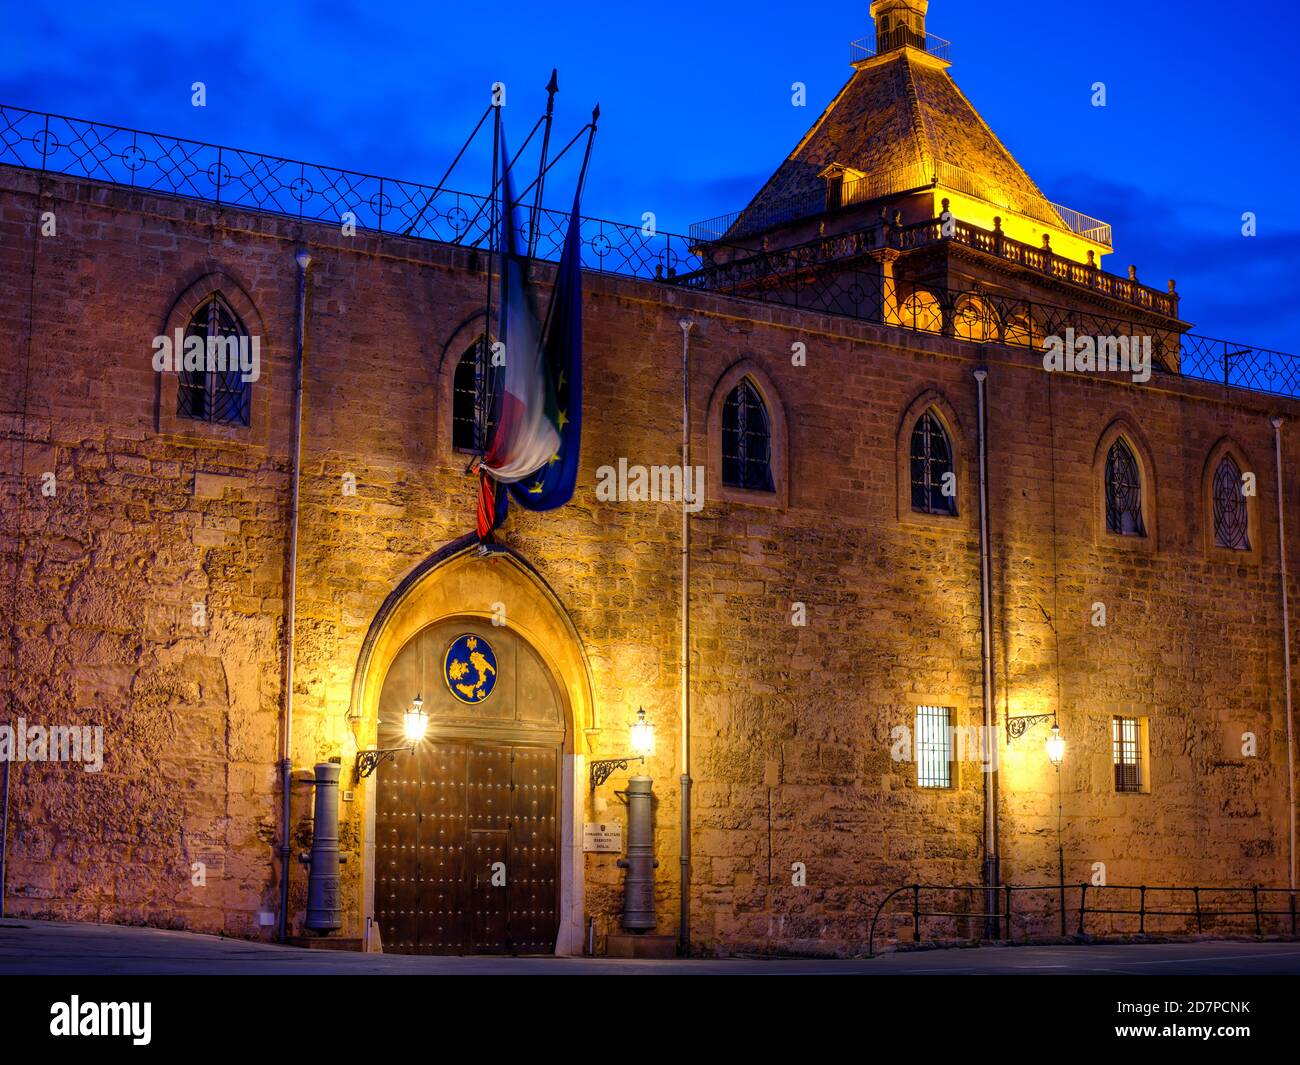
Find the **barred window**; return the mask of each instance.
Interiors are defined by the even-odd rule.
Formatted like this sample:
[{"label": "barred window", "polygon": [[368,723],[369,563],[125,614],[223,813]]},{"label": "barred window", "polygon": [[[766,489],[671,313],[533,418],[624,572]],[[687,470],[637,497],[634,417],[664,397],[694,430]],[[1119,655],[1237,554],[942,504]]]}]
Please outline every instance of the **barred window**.
[{"label": "barred window", "polygon": [[1250,551],[1248,512],[1243,488],[1241,470],[1231,455],[1224,455],[1217,467],[1212,484],[1215,546],[1237,550]]},{"label": "barred window", "polygon": [[1105,471],[1106,520],[1108,531],[1120,535],[1144,537],[1146,532],[1142,511],[1142,486],[1138,464],[1131,448],[1123,438],[1118,438],[1112,445],[1107,456]]},{"label": "barred window", "polygon": [[1116,792],[1139,792],[1143,790],[1143,778],[1141,720],[1135,717],[1113,716],[1113,757]]},{"label": "barred window", "polygon": [[202,368],[191,370],[181,369],[179,373],[178,416],[215,423],[245,426],[250,425],[251,382],[246,380],[240,363],[241,349],[246,352],[250,341],[243,325],[220,294],[213,293],[192,315],[185,332],[186,342],[196,337],[203,341]]},{"label": "barred window", "polygon": [[919,418],[911,434],[910,454],[912,510],[923,513],[954,516],[957,512],[951,442],[945,429],[933,411],[927,410]]},{"label": "barred window", "polygon": [[768,412],[756,387],[750,380],[744,379],[727,395],[722,411],[722,478],[725,486],[767,492],[775,492],[771,468],[771,432]]},{"label": "barred window", "polygon": [[501,387],[500,368],[491,365],[487,336],[480,336],[462,354],[454,371],[452,407],[452,442],[454,450],[479,454],[485,452],[496,418],[496,403]]},{"label": "barred window", "polygon": [[953,731],[951,725],[951,708],[936,706],[917,706],[915,721],[916,737],[917,783],[921,788],[951,788],[953,781]]}]

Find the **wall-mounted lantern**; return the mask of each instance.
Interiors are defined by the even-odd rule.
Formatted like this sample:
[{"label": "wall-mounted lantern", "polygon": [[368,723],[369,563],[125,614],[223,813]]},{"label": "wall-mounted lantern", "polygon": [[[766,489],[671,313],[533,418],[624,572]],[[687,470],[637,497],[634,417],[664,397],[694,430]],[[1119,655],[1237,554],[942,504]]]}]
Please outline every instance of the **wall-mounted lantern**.
[{"label": "wall-mounted lantern", "polygon": [[354,766],[354,778],[359,781],[373,774],[380,764],[389,759],[394,759],[399,752],[414,753],[416,745],[424,739],[428,729],[428,713],[424,710],[422,697],[417,695],[403,715],[403,730],[407,745],[396,748],[359,750],[356,755]]},{"label": "wall-mounted lantern", "polygon": [[1046,742],[1046,750],[1049,760],[1053,766],[1059,767],[1063,761],[1065,750],[1065,742],[1058,724],[1054,722],[1049,736]]},{"label": "wall-mounted lantern", "polygon": [[636,718],[629,727],[631,747],[634,753],[642,758],[653,754],[655,749],[655,734],[654,725],[647,720],[644,708],[639,708]]},{"label": "wall-mounted lantern", "polygon": [[418,694],[413,701],[411,707],[404,713],[404,734],[407,741],[411,744],[415,744],[423,740],[427,732],[428,722],[428,714],[423,708],[423,700]]},{"label": "wall-mounted lantern", "polygon": [[639,708],[636,718],[630,726],[629,736],[633,754],[628,756],[592,761],[590,765],[590,787],[593,792],[616,771],[627,770],[629,762],[639,759],[644,764],[646,757],[654,753],[654,725],[647,720],[644,708]]}]

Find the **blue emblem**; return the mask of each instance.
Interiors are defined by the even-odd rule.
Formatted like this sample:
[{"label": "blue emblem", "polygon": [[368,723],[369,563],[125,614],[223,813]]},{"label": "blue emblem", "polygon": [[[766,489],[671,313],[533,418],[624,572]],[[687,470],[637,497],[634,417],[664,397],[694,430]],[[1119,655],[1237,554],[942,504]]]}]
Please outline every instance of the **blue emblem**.
[{"label": "blue emblem", "polygon": [[463,703],[474,704],[483,702],[493,691],[497,678],[497,662],[492,648],[483,637],[473,634],[462,634],[453,641],[447,650],[444,661],[444,674],[447,685],[453,696]]}]

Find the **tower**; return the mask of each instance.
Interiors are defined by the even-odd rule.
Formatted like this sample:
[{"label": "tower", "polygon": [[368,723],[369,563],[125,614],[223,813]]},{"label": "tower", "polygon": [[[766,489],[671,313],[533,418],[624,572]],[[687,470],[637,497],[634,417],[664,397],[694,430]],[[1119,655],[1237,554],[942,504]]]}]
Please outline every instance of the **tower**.
[{"label": "tower", "polygon": [[874,0],[875,36],[850,43],[851,77],[743,211],[691,228],[709,263],[696,282],[700,285],[790,293],[790,299],[873,320],[910,322],[951,332],[961,307],[985,310],[1001,301],[998,324],[968,329],[974,339],[1013,335],[1035,339],[1066,311],[1137,323],[1157,338],[1167,365],[1177,362],[1178,302],[1176,291],[1142,286],[1133,267],[1126,277],[1106,273],[1100,264],[1113,247],[1110,225],[1049,200],[959,88],[950,73],[949,43],[925,30],[928,0]]},{"label": "tower", "polygon": [[929,0],[873,0],[870,6],[870,14],[875,23],[876,33],[876,53],[881,54],[900,48],[910,46],[924,50],[926,45],[925,18]]}]

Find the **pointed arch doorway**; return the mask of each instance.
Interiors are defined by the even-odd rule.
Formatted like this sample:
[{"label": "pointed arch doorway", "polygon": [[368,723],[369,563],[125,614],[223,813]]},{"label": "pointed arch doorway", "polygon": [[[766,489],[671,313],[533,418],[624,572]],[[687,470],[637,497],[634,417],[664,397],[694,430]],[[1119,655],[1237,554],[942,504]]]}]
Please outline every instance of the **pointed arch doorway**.
[{"label": "pointed arch doorway", "polygon": [[389,597],[371,627],[353,684],[354,725],[360,746],[401,747],[403,715],[418,694],[429,717],[428,733],[414,752],[383,763],[365,787],[363,911],[378,930],[385,952],[431,954],[580,953],[582,912],[580,748],[593,719],[586,659],[571,623],[556,597],[527,563],[506,550],[483,556],[459,542],[422,563]]}]

